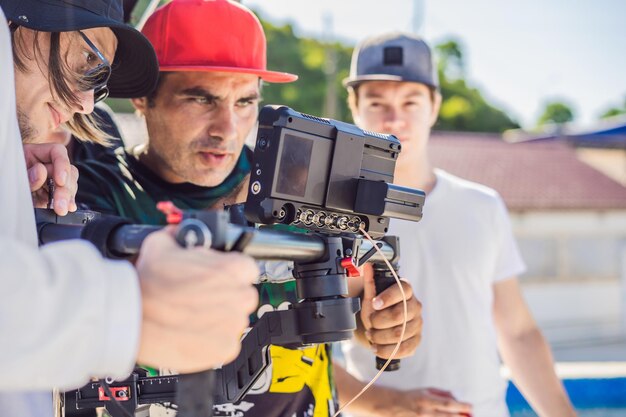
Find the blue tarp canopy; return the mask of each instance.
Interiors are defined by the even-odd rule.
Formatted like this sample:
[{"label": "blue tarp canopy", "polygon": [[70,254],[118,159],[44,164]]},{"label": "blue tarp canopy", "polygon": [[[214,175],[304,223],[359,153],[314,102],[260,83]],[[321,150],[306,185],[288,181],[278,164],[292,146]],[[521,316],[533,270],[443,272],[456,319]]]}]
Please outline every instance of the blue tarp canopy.
[{"label": "blue tarp canopy", "polygon": [[626,149],[626,118],[622,117],[618,117],[611,120],[604,121],[599,123],[595,126],[588,128],[579,128],[569,123],[561,125],[551,125],[544,127],[541,132],[531,133],[518,129],[505,132],[504,135],[505,140],[512,142],[547,141],[566,139],[573,147],[609,148]]}]

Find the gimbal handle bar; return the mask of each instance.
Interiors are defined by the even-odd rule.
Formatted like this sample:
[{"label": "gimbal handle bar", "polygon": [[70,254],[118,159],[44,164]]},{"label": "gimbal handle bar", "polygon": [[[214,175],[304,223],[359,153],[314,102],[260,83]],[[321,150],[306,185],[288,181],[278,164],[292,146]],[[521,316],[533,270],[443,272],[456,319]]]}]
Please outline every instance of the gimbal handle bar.
[{"label": "gimbal handle bar", "polygon": [[[46,209],[36,209],[38,232],[40,245],[67,239],[85,239],[95,244],[104,256],[115,258],[127,258],[138,254],[143,240],[151,233],[161,229],[161,226],[131,224],[122,218],[111,216],[102,216],[95,212],[85,211],[72,213],[76,219],[68,219],[58,216]],[[318,235],[236,225],[228,222],[226,214],[220,216],[221,212],[206,212],[215,215],[215,225],[207,225],[212,237],[211,248],[222,251],[239,251],[258,260],[281,260],[299,262],[312,262],[324,256],[326,248],[324,239]],[[397,258],[396,249],[383,240],[376,242],[386,259],[391,260]],[[359,252],[369,254],[373,247],[370,241],[360,241]],[[375,251],[365,260],[371,262],[383,262],[383,258]],[[220,229],[220,236],[216,236],[216,228]],[[184,219],[180,226],[185,228]]]}]

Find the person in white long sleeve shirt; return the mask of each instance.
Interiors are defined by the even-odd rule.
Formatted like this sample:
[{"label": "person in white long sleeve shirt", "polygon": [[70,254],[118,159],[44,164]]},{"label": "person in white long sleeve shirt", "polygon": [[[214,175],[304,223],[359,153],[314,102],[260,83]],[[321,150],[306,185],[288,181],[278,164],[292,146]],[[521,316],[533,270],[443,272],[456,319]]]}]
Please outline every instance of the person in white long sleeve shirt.
[{"label": "person in white long sleeve shirt", "polygon": [[[49,175],[57,184],[55,210],[59,215],[75,209],[76,174],[62,146],[49,144],[22,145],[22,138],[36,143],[62,122],[74,131],[98,140],[99,131],[86,116],[104,88],[123,96],[145,95],[155,84],[157,69],[152,48],[142,35],[130,28],[121,28],[121,1],[76,1],[0,0],[0,33],[0,398],[0,416],[52,416],[51,388],[76,388],[92,377],[124,378],[137,362],[192,372],[210,368],[234,358],[239,351],[239,338],[247,323],[247,315],[256,307],[257,295],[251,284],[259,273],[251,258],[236,254],[222,254],[204,249],[186,250],[180,249],[167,231],[154,233],[144,242],[135,270],[130,263],[103,260],[94,247],[83,241],[69,241],[38,248],[33,209],[33,197],[38,205],[48,190],[41,186]],[[47,77],[49,50],[54,48],[50,32],[59,33],[57,49],[68,62],[61,68],[81,74],[95,68],[103,71],[102,61],[117,62],[111,80],[99,78],[99,85],[87,77],[62,79],[68,89],[71,100],[59,99],[58,79]],[[10,28],[15,42],[22,48],[21,63],[14,66]],[[130,44],[143,69],[128,69],[128,55]],[[79,65],[73,59],[86,60]],[[236,297],[239,303],[229,302]]]}]

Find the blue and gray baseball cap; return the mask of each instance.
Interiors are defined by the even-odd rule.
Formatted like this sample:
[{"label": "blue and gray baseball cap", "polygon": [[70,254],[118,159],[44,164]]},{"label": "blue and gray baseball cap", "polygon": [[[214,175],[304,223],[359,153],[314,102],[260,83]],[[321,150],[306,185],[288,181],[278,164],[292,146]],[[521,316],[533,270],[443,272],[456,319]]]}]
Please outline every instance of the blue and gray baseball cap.
[{"label": "blue and gray baseball cap", "polygon": [[430,48],[423,39],[411,34],[394,32],[365,39],[356,46],[353,52],[349,77],[343,80],[343,86],[348,87],[353,87],[364,81],[405,81],[422,83],[434,88],[439,88],[437,71]]}]

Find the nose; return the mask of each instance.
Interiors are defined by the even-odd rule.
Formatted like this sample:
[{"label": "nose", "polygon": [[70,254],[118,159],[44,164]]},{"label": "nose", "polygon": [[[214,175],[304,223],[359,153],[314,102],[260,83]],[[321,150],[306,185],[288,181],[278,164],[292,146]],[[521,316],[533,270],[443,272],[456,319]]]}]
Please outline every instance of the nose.
[{"label": "nose", "polygon": [[383,122],[384,131],[396,134],[400,128],[401,129],[405,128],[406,126],[405,122],[398,111],[394,109],[388,109],[385,114]]},{"label": "nose", "polygon": [[89,90],[87,91],[75,91],[74,93],[78,101],[73,108],[75,113],[88,114],[92,113],[95,105],[94,100],[94,90]]},{"label": "nose", "polygon": [[226,141],[229,141],[235,139],[237,135],[237,115],[232,107],[224,105],[222,106],[218,106],[217,110],[213,115],[209,129],[209,134],[213,137],[219,137]]}]

